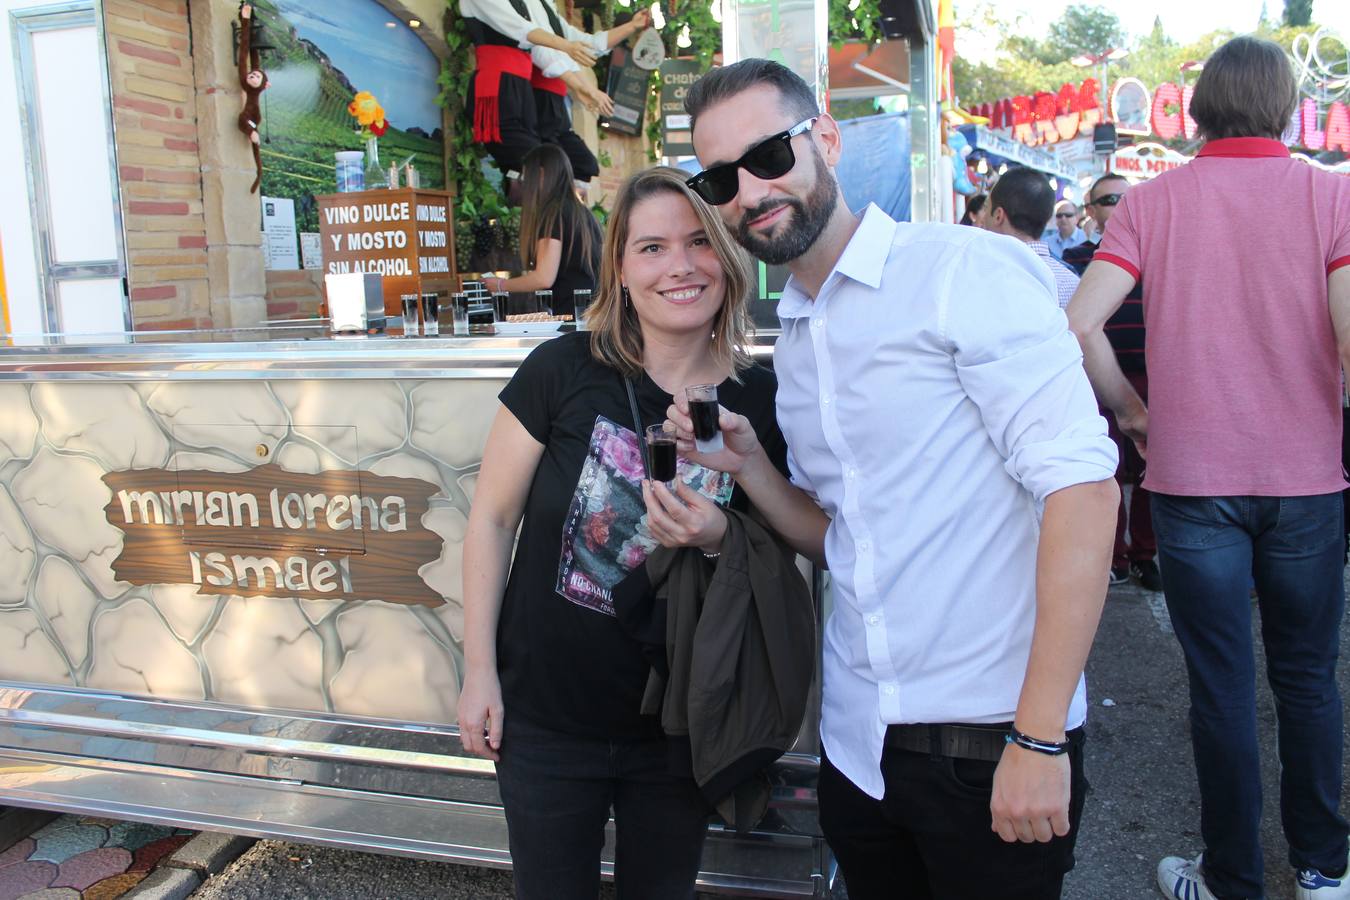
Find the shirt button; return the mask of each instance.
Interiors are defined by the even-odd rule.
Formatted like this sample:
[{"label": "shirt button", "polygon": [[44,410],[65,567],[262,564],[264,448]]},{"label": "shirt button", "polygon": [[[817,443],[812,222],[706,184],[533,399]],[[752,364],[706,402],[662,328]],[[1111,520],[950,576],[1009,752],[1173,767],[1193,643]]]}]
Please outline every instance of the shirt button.
[{"label": "shirt button", "polygon": [[880,622],[880,618],[877,614],[872,614],[867,617],[867,624],[871,626],[877,626]]},{"label": "shirt button", "polygon": [[862,553],[866,553],[870,551],[870,542],[865,540],[858,543],[858,550]]},{"label": "shirt button", "polygon": [[830,395],[826,395],[822,397],[822,405],[826,406],[830,405],[832,401],[832,397]]},{"label": "shirt button", "polygon": [[849,467],[846,471],[846,476],[849,480],[856,478],[857,474],[857,470],[853,467]]},{"label": "shirt button", "polygon": [[824,324],[823,319],[819,318],[812,319],[812,327],[816,329],[822,328]]},{"label": "shirt button", "polygon": [[883,686],[883,693],[888,696],[893,696],[896,692],[896,687],[891,684],[887,684]]}]

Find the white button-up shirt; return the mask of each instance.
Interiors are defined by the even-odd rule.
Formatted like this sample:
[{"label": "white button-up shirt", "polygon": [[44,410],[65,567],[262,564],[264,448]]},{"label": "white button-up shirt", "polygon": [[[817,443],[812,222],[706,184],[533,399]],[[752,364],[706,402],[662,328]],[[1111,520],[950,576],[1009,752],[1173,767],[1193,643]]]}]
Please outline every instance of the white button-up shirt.
[{"label": "white button-up shirt", "polygon": [[[507,0],[459,0],[460,14],[465,17],[476,18],[500,33],[518,42],[519,48],[530,52],[533,64],[541,70],[546,77],[560,77],[567,72],[579,70],[579,66],[566,54],[550,48],[531,45],[526,37],[535,27],[552,32],[552,27],[542,4],[552,0],[523,0],[530,17],[522,18]],[[561,13],[557,13],[557,18],[564,31],[563,38],[584,43],[594,50],[597,56],[602,56],[609,52],[607,31],[589,34],[573,26]]]},{"label": "white button-up shirt", "polygon": [[[1028,661],[1034,622],[1039,510],[1048,494],[1071,485],[1113,478],[1118,459],[1083,369],[1081,350],[1056,302],[1050,271],[1024,244],[976,229],[945,225],[899,225],[872,204],[814,302],[790,278],[778,306],[783,331],[775,348],[778,418],[788,443],[792,481],[814,495],[831,520],[824,547],[833,579],[833,610],[825,628],[822,739],[830,761],[873,798],[884,794],[880,762],[887,723],[990,723],[1013,719]],[[1080,678],[1065,725],[1074,728],[1086,719],[1085,690]]]}]

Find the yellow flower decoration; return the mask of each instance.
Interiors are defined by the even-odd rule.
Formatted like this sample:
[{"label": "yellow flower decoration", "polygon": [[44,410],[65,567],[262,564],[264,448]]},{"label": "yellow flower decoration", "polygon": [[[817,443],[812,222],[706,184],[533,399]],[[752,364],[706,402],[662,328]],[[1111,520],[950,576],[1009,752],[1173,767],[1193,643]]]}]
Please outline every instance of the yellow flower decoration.
[{"label": "yellow flower decoration", "polygon": [[385,116],[384,110],[373,95],[367,91],[362,91],[357,93],[348,107],[349,114],[356,118],[358,122],[363,128],[367,128],[376,123],[383,124]]}]

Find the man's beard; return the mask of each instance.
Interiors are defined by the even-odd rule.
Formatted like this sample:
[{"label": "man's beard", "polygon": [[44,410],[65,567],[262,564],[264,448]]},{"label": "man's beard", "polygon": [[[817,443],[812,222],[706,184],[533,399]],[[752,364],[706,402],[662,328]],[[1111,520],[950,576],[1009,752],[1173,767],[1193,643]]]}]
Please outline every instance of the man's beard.
[{"label": "man's beard", "polygon": [[[736,240],[757,259],[772,265],[781,265],[795,260],[811,248],[827,224],[836,202],[838,187],[822,157],[813,147],[811,152],[814,162],[816,184],[804,201],[794,197],[770,199],[744,214],[734,230]],[[780,207],[787,206],[793,211],[789,221],[778,229],[780,233],[773,237],[763,237],[752,232],[748,223]]]}]

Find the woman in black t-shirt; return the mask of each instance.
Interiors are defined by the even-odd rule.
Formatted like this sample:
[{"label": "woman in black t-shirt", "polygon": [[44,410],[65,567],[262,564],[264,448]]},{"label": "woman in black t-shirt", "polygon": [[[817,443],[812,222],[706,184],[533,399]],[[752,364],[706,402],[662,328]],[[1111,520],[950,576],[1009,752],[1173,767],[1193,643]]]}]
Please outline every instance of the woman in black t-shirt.
[{"label": "woman in black t-shirt", "polygon": [[599,269],[602,234],[594,216],[578,199],[571,165],[565,152],[556,144],[541,144],[528,152],[522,163],[522,191],[520,237],[520,255],[525,274],[507,279],[491,277],[484,280],[488,291],[531,292],[550,289],[553,293],[552,313],[573,314],[573,290],[593,290]]},{"label": "woman in black t-shirt", "polygon": [[[616,879],[621,897],[661,900],[692,899],[709,811],[691,778],[672,775],[666,741],[655,718],[639,713],[649,665],[639,644],[620,630],[610,591],[658,545],[646,522],[640,437],[645,427],[663,422],[673,394],[692,384],[717,383],[721,405],[748,418],[769,456],[782,469],[786,450],[774,416],[774,376],[746,353],[750,268],[715,212],[685,187],[685,172],[657,167],[630,178],[618,195],[604,247],[599,293],[589,316],[594,330],[564,335],[536,347],[500,396],[502,404],[487,440],[464,545],[465,675],[459,706],[460,737],[466,751],[494,759],[508,825],[517,896],[523,900],[595,900],[605,825],[613,808],[616,825]],[[747,501],[730,477],[681,459],[677,492],[683,544],[716,554],[727,526],[720,504],[743,508]],[[638,410],[635,422],[626,385],[632,386]]]}]

